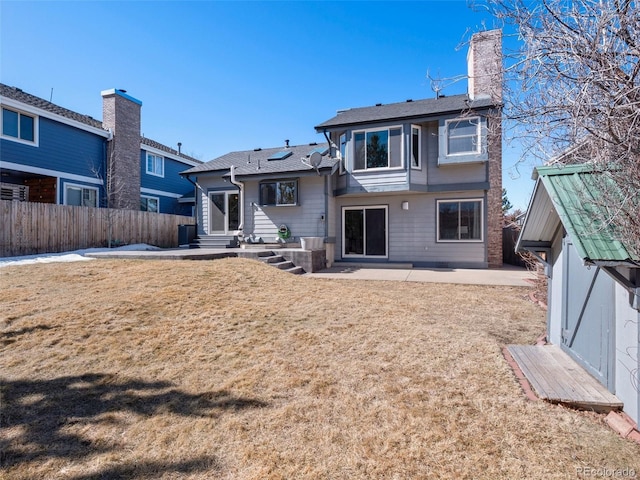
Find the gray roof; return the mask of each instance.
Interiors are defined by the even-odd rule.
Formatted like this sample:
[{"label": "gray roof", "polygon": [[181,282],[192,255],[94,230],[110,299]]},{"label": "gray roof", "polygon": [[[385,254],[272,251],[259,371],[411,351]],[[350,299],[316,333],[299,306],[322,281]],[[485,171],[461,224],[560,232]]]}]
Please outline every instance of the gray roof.
[{"label": "gray roof", "polygon": [[48,112],[62,116],[69,119],[83,123],[92,127],[104,130],[102,122],[95,119],[90,116],[81,114],[59,106],[41,98],[25,92],[18,88],[8,86],[4,84],[0,83],[0,95],[20,102],[31,106],[39,108]]},{"label": "gray roof", "polygon": [[470,101],[467,94],[419,100],[408,100],[403,102],[342,110],[334,117],[314,127],[319,131],[336,127],[358,125],[370,123],[387,121],[415,119],[452,112],[458,112],[470,109],[482,109],[497,106],[491,98],[483,98]]},{"label": "gray roof", "polygon": [[[46,111],[87,125],[96,128],[106,131],[101,121],[95,119],[90,116],[78,113],[57,105],[34,95],[27,93],[16,87],[11,87],[4,84],[0,83],[0,95],[11,99]],[[180,154],[175,150],[160,143],[145,137],[141,137],[141,143],[157,149],[183,158],[198,163],[203,163],[199,160],[181,153]]]},{"label": "gray roof", "polygon": [[[280,147],[232,152],[187,170],[180,174],[195,174],[209,172],[216,172],[223,176],[228,174],[231,166],[236,166],[235,172],[238,176],[261,175],[308,172],[314,170],[307,164],[303,163],[303,158],[308,160],[308,156],[315,150],[325,152],[318,168],[321,170],[332,169],[338,160],[329,157],[329,147],[327,143],[310,144],[286,147]],[[269,158],[286,151],[292,153],[279,160],[269,160]]]}]

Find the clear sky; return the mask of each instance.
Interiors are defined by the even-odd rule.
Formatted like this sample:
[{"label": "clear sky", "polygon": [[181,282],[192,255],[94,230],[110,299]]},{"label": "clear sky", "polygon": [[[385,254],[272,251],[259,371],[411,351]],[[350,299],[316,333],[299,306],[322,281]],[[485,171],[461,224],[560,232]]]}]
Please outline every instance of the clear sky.
[{"label": "clear sky", "polygon": [[[407,2],[399,1],[253,1],[249,2],[197,1],[0,1],[0,81],[80,113],[102,120],[101,90],[117,88],[142,101],[142,134],[175,149],[180,141],[184,152],[205,162],[231,151],[281,146],[286,138],[294,145],[324,140],[323,136],[315,133],[314,126],[334,116],[338,109],[435,97],[426,73],[448,78],[466,74],[466,46],[460,46],[473,32],[498,26],[486,12],[472,11],[464,0]],[[514,171],[517,155],[508,145],[504,145],[503,182],[513,206],[526,209],[533,185],[530,165]],[[449,95],[467,92],[465,79],[446,87],[442,93]]]}]

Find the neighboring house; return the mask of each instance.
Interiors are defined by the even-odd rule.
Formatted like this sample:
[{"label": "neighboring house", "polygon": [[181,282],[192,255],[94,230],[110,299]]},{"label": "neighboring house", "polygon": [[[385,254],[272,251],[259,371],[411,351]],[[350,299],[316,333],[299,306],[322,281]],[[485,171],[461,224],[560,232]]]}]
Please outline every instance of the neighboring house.
[{"label": "neighboring house", "polygon": [[622,242],[615,238],[612,226],[599,223],[599,208],[595,199],[600,197],[601,173],[594,172],[584,165],[539,167],[534,174],[537,180],[525,221],[516,246],[516,251],[530,251],[544,264],[546,273],[549,278],[547,339],[551,343],[559,346],[624,403],[624,411],[638,424],[640,419],[640,258],[634,258]]},{"label": "neighboring house", "polygon": [[193,186],[177,173],[201,162],[140,135],[140,118],[141,102],[122,91],[114,89],[102,92],[103,102],[103,122],[72,111],[15,88],[0,84],[0,102],[2,113],[0,120],[0,166],[1,198],[44,203],[137,209],[175,214],[193,215]]},{"label": "neighboring house", "polygon": [[[502,262],[501,101],[501,31],[495,30],[473,35],[468,57],[469,94],[345,110],[314,128],[326,138],[327,144],[233,152],[182,173],[197,184],[198,236],[221,236],[225,243],[235,244],[235,238],[249,242],[278,240],[278,228],[284,224],[295,238],[311,236],[324,238],[328,261],[408,262],[418,266],[455,267],[500,267]],[[317,170],[308,166],[319,161]],[[312,160],[312,150],[319,150]]]}]

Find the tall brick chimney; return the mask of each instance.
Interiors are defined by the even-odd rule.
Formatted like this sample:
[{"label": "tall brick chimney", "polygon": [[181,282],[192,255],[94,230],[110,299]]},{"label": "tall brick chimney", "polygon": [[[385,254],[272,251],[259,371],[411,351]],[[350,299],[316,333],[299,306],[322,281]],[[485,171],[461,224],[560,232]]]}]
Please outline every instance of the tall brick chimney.
[{"label": "tall brick chimney", "polygon": [[490,97],[497,103],[502,103],[502,32],[498,29],[474,33],[471,40],[467,57],[468,71],[468,94],[471,100]]},{"label": "tall brick chimney", "polygon": [[490,268],[501,268],[503,263],[502,239],[503,233],[502,191],[502,84],[503,79],[502,66],[502,31],[497,29],[476,33],[472,36],[467,57],[468,69],[468,95],[471,100],[491,98],[496,106],[487,114],[488,170],[489,190],[487,190],[487,263]]},{"label": "tall brick chimney", "polygon": [[109,206],[112,208],[140,210],[140,189],[141,185],[140,168],[140,152],[141,110],[142,102],[126,94],[126,90],[112,89],[100,92],[103,98],[103,128],[111,129],[113,136],[109,146],[107,160],[107,175],[106,184],[109,197]]}]

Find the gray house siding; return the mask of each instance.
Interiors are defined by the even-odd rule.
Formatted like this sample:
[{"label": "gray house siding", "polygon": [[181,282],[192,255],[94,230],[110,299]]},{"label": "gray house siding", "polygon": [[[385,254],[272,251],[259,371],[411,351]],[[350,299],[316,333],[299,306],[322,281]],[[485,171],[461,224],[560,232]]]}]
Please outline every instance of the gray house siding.
[{"label": "gray house siding", "polygon": [[[343,257],[343,248],[342,217],[343,207],[352,207],[382,205],[387,207],[388,223],[388,262],[411,263],[415,266],[473,268],[486,268],[486,234],[483,242],[437,242],[437,200],[456,199],[484,199],[485,191],[470,192],[410,194],[400,195],[383,195],[356,197],[336,197],[336,209],[337,229],[335,255],[335,261],[367,261],[366,258]],[[402,210],[402,202],[408,202],[408,210]],[[380,261],[373,259],[369,261]]]}]

